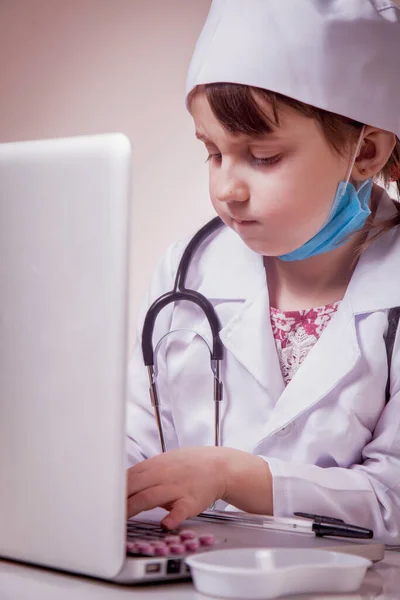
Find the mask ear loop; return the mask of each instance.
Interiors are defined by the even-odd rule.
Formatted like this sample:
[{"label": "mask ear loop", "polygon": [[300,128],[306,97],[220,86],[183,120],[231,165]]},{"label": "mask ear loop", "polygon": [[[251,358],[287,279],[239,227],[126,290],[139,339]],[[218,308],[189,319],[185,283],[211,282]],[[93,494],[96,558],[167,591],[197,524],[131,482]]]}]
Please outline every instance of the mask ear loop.
[{"label": "mask ear loop", "polygon": [[363,136],[365,131],[366,125],[364,124],[361,130],[357,144],[351,163],[347,172],[345,181],[345,185],[342,191],[341,198],[344,194],[350,179],[351,175],[353,169],[363,140]]}]

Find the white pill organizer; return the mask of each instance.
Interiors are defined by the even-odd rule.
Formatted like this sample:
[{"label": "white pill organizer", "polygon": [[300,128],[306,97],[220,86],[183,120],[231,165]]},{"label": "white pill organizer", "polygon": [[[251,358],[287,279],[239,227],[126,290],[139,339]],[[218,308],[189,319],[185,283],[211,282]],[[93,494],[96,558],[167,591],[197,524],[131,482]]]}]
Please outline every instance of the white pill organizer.
[{"label": "white pill organizer", "polygon": [[320,593],[338,593],[353,592],[359,589],[367,570],[372,564],[371,560],[358,556],[325,550],[277,548],[273,549],[251,548],[236,548],[211,551],[194,555],[185,560],[190,569],[195,587],[199,592],[215,598],[236,598],[265,600],[293,594]]}]

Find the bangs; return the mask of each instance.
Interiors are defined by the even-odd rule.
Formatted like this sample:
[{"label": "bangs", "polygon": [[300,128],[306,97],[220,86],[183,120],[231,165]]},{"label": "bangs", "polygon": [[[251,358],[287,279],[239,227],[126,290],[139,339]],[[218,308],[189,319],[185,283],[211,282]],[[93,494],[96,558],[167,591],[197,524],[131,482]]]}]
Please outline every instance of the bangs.
[{"label": "bangs", "polygon": [[[362,123],[353,120],[310,105],[278,93],[263,89],[242,84],[226,83],[212,83],[204,85],[207,100],[214,115],[224,128],[230,133],[243,134],[251,136],[260,136],[271,133],[280,127],[279,113],[284,107],[294,109],[304,116],[317,121],[321,127],[326,139],[339,154],[344,150],[355,137],[362,127]],[[263,110],[263,105],[270,107],[271,111]]]},{"label": "bangs", "polygon": [[[265,90],[251,87],[246,85],[227,83],[214,83],[205,85],[205,93],[211,109],[214,115],[225,129],[231,133],[243,134],[252,136],[272,133],[279,125],[277,101],[274,94]],[[257,101],[257,95],[261,99],[265,99],[271,107],[274,119],[272,120],[262,109],[260,105]]]}]

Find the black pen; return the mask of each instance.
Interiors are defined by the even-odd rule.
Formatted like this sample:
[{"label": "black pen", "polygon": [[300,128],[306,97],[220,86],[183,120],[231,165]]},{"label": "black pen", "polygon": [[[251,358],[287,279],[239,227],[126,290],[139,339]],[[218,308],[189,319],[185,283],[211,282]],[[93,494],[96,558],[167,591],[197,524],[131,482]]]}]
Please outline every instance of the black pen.
[{"label": "black pen", "polygon": [[212,522],[229,522],[233,525],[275,530],[281,531],[313,534],[319,537],[327,536],[342,537],[358,539],[370,539],[374,536],[372,530],[367,529],[346,523],[342,520],[305,513],[294,513],[297,518],[287,517],[277,517],[240,512],[241,511],[226,511],[210,510],[202,513],[196,518]]},{"label": "black pen", "polygon": [[300,512],[295,512],[294,515],[301,518],[309,519],[312,523],[312,529],[317,537],[331,536],[338,537],[343,537],[361,539],[373,539],[373,531],[369,529],[346,523],[344,520],[326,516]]}]

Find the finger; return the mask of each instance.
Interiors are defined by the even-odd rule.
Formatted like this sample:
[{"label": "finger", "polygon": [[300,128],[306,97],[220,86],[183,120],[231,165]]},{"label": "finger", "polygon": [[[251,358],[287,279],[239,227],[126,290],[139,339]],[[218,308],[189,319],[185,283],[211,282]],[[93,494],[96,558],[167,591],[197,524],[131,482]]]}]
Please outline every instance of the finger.
[{"label": "finger", "polygon": [[161,482],[156,480],[153,476],[149,476],[148,474],[144,474],[140,476],[136,475],[133,479],[129,478],[127,482],[127,497],[128,499],[138,494],[147,489],[149,489],[161,484]]},{"label": "finger", "polygon": [[154,463],[158,463],[157,459],[163,455],[157,455],[159,456],[154,456],[150,458],[147,458],[139,462],[128,469],[127,472],[129,478],[134,477],[143,473],[153,467],[154,467]]},{"label": "finger", "polygon": [[143,511],[152,509],[158,507],[162,507],[176,499],[176,492],[173,488],[162,485],[157,485],[143,490],[129,497],[127,501],[127,514],[128,518],[136,515]]},{"label": "finger", "polygon": [[154,487],[158,485],[162,485],[164,477],[163,476],[163,470],[159,468],[155,469],[150,466],[150,468],[143,468],[140,470],[128,470],[127,481],[127,496],[128,498],[146,489]]},{"label": "finger", "polygon": [[196,516],[196,511],[192,509],[194,508],[192,505],[187,499],[182,498],[173,503],[173,505],[168,515],[161,521],[161,525],[167,529],[174,529],[180,525],[183,522],[190,517]]}]

